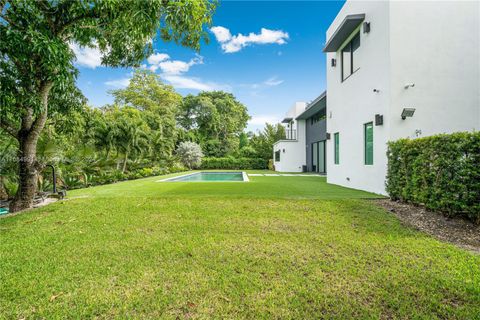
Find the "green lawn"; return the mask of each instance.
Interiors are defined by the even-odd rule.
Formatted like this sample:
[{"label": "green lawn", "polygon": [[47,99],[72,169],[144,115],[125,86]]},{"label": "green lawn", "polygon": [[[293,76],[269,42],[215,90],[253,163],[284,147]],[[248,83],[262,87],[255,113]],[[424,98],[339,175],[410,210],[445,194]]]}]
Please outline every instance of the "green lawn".
[{"label": "green lawn", "polygon": [[181,318],[299,318],[439,318],[480,319],[480,257],[402,226],[396,218],[363,198],[377,197],[371,194],[326,184],[324,177],[251,177],[250,183],[159,183],[157,177],[70,192],[68,200],[12,217],[0,219],[0,317],[5,319],[126,318]]}]

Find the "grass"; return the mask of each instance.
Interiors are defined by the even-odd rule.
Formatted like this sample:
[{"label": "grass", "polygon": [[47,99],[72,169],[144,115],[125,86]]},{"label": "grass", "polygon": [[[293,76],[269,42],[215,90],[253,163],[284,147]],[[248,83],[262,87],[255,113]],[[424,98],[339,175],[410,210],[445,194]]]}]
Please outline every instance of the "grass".
[{"label": "grass", "polygon": [[181,318],[411,318],[455,318],[480,319],[480,257],[402,226],[397,219],[363,198],[377,197],[371,194],[326,184],[324,177],[251,177],[250,183],[157,183],[158,177],[69,192],[70,199],[12,217],[0,219],[0,317],[5,319],[26,318],[62,319],[67,318]]}]

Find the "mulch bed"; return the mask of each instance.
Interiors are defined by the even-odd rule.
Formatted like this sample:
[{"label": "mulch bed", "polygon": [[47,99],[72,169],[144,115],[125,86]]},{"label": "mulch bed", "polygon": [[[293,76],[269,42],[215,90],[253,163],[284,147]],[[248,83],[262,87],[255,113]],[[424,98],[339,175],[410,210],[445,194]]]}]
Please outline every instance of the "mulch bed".
[{"label": "mulch bed", "polygon": [[471,222],[461,218],[449,218],[439,213],[429,211],[422,207],[394,201],[386,199],[376,200],[377,204],[396,215],[404,224],[426,233],[440,240],[448,242],[473,252],[480,254],[480,225],[476,225]]}]

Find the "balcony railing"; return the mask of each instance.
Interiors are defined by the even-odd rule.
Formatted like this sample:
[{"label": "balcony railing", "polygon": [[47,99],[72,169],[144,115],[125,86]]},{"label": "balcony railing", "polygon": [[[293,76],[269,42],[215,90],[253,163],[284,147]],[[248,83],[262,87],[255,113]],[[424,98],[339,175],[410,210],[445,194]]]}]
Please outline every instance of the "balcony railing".
[{"label": "balcony railing", "polygon": [[295,140],[297,139],[296,134],[296,130],[291,130],[287,129],[285,133],[285,140]]}]

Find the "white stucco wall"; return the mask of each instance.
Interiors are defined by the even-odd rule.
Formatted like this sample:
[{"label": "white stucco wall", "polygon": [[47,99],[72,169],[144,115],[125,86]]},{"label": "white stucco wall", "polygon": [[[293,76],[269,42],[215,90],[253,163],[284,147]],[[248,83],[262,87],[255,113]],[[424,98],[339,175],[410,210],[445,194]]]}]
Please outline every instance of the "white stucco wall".
[{"label": "white stucco wall", "polygon": [[[388,134],[388,122],[381,126],[374,126],[374,165],[364,165],[364,141],[363,132],[365,123],[374,122],[375,114],[388,114],[389,89],[389,69],[388,52],[389,48],[388,23],[388,2],[359,2],[355,1],[346,3],[328,30],[327,39],[336,29],[346,15],[362,13],[366,14],[366,21],[371,21],[371,33],[364,33],[360,29],[360,47],[355,61],[359,62],[359,69],[343,82],[341,76],[341,61],[340,52],[327,54],[327,130],[331,135],[331,139],[327,141],[327,182],[354,188],[366,190],[377,193],[384,193],[384,179],[386,171],[386,142]],[[339,132],[340,148],[340,161],[338,165],[334,163],[334,136],[335,132]],[[331,67],[330,62],[332,58],[338,59],[336,67]],[[378,89],[378,94],[372,91]]]},{"label": "white stucco wall", "polygon": [[[385,194],[384,186],[387,161],[385,153],[387,141],[405,137],[427,136],[435,133],[480,130],[480,49],[479,2],[445,2],[411,1],[378,2],[348,1],[344,6],[327,32],[327,39],[348,14],[366,13],[365,21],[371,22],[371,33],[360,33],[361,41],[357,59],[361,68],[342,83],[340,53],[327,53],[327,90],[328,94],[327,117],[327,131],[333,135],[328,144],[327,178],[328,182],[377,193]],[[381,126],[374,126],[374,165],[364,165],[364,147],[363,124],[374,120],[375,114],[383,114],[385,123]],[[340,132],[340,165],[335,165],[333,159],[333,137],[334,132]],[[414,117],[401,120],[400,114],[404,107],[417,108]],[[330,67],[331,58],[337,58],[337,67]],[[404,89],[406,83],[415,83],[414,88]],[[381,91],[374,93],[373,88]]]},{"label": "white stucco wall", "polygon": [[[418,136],[427,136],[439,133],[479,130],[480,124],[480,2],[476,1],[436,2],[420,1],[407,2],[399,1],[390,3],[390,23],[391,95],[390,101],[391,115],[391,128],[390,139],[395,140],[404,137],[416,137],[415,131],[422,131]],[[413,117],[402,120],[400,115],[404,107],[412,107],[416,109]],[[404,89],[405,83],[414,83],[415,87]]]},{"label": "white stucco wall", "polygon": [[[273,155],[275,170],[281,172],[302,172],[302,167],[306,164],[305,133],[305,120],[293,120],[293,129],[296,130],[296,140],[281,140],[275,143],[273,149]],[[288,111],[285,117],[289,117],[294,119],[306,109],[306,102],[296,102]],[[275,161],[274,155],[277,150],[281,150],[280,161]]]}]

